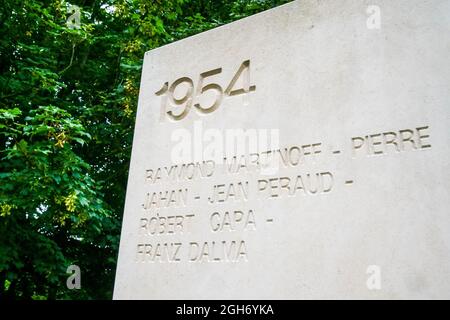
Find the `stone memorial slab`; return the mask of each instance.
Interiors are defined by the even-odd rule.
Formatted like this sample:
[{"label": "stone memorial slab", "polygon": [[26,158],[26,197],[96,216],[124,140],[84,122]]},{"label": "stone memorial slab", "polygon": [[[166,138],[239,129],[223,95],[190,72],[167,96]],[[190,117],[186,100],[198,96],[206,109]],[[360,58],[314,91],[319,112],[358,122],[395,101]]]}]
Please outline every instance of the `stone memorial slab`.
[{"label": "stone memorial slab", "polygon": [[450,298],[450,1],[404,1],[304,0],[291,3],[148,52],[144,60],[114,294],[114,299],[329,299],[342,298],[379,299]]}]

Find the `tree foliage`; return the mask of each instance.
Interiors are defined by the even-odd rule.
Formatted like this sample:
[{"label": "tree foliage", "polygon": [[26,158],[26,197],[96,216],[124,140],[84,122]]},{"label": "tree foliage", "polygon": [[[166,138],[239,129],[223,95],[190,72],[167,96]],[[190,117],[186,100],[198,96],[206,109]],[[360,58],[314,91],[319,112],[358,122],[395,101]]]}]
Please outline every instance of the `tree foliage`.
[{"label": "tree foliage", "polygon": [[[287,2],[282,0],[81,0],[69,2],[61,0],[3,0],[0,4],[0,272],[0,299],[111,299],[128,170],[142,59],[145,51]],[[73,263],[81,267],[82,290],[68,290],[66,286],[66,268]],[[80,23],[70,24],[79,12]]]}]

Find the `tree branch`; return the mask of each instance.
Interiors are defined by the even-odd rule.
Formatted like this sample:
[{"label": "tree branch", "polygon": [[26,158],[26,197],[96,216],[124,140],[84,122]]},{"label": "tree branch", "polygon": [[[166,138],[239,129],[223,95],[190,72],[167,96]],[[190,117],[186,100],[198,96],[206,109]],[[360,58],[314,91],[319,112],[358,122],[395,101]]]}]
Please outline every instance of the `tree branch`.
[{"label": "tree branch", "polygon": [[61,74],[68,70],[72,65],[74,57],[75,45],[74,43],[72,46],[72,52],[70,62],[68,66],[59,73]]}]

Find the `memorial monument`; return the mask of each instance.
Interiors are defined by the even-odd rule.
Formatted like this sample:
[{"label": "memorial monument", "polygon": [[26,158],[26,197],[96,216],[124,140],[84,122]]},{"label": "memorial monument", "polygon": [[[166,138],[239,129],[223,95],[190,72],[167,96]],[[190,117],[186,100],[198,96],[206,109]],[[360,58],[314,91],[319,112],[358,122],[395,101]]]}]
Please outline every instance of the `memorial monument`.
[{"label": "memorial monument", "polygon": [[294,2],[147,52],[144,60],[114,294],[115,299],[382,299],[450,298],[450,8],[450,1],[401,1],[306,0]]}]

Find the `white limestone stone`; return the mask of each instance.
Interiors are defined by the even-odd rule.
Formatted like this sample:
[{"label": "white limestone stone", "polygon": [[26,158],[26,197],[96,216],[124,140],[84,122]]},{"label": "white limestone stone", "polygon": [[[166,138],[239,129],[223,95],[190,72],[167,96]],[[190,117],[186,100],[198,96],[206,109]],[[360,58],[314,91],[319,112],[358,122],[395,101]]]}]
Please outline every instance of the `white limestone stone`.
[{"label": "white limestone stone", "polygon": [[[291,3],[145,53],[114,293],[114,299],[380,299],[450,298],[450,36],[450,0],[375,1],[334,0],[330,1],[304,0]],[[221,157],[221,151],[234,144],[231,136],[240,132],[258,136],[257,149],[236,150]],[[216,101],[217,109],[208,113],[200,112],[195,103],[206,109]],[[229,161],[234,155],[240,162],[238,173]],[[270,155],[279,160],[272,166],[264,167]],[[179,120],[171,119],[167,112],[178,115],[184,111]],[[224,164],[219,160],[225,156],[228,162]]]}]

